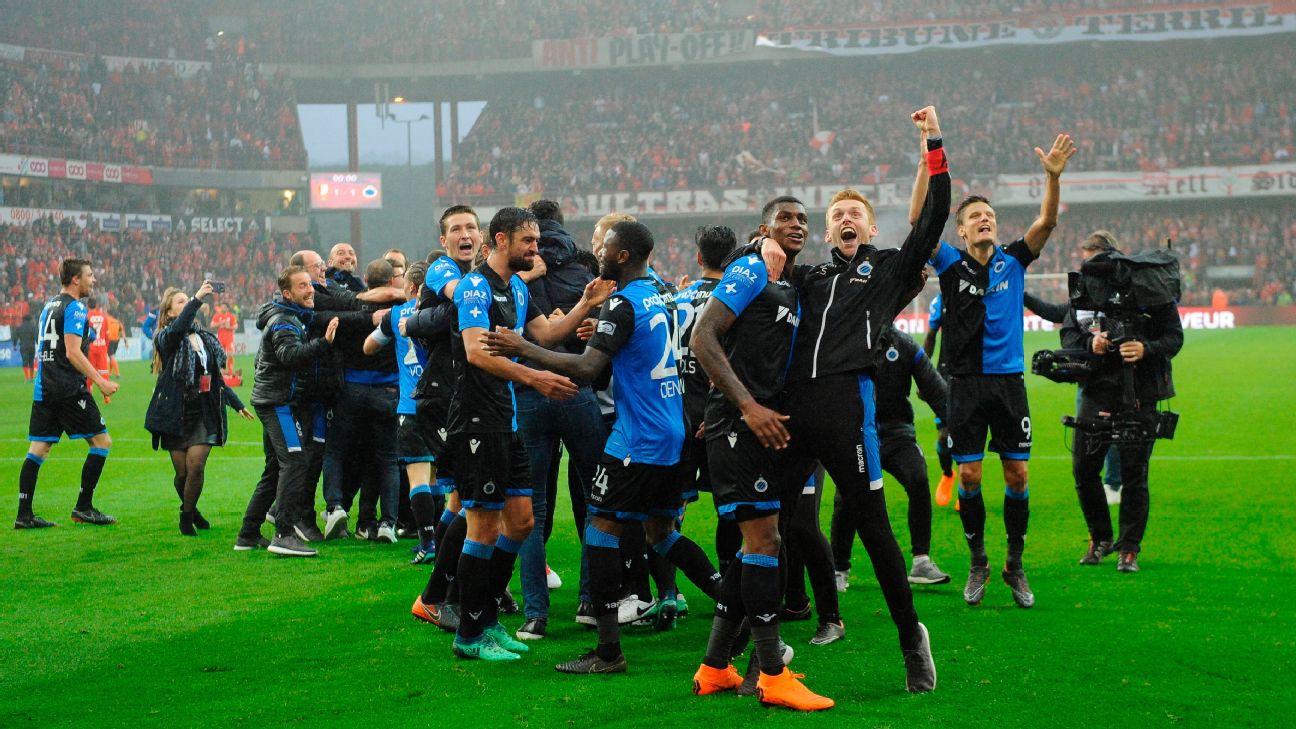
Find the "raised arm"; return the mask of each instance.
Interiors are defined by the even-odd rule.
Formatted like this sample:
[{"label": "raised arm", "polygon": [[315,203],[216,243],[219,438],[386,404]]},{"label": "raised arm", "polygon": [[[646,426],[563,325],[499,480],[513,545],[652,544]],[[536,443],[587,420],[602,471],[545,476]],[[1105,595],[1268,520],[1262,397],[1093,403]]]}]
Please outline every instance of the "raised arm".
[{"label": "raised arm", "polygon": [[[934,107],[929,106],[912,114],[911,119],[926,140],[927,189],[918,218],[900,250],[898,265],[898,275],[904,280],[916,280],[926,262],[930,259],[939,243],[941,233],[949,216],[950,200],[950,176],[938,119]],[[916,180],[915,188],[921,184]]]},{"label": "raised arm", "polygon": [[1038,147],[1033,148],[1041,162],[1045,175],[1044,193],[1039,215],[1025,234],[1025,242],[1035,256],[1039,255],[1057,224],[1058,207],[1060,196],[1060,177],[1070,158],[1075,154],[1076,149],[1070,135],[1059,134],[1048,154]]},{"label": "raised arm", "polygon": [[167,359],[176,351],[185,335],[192,326],[198,311],[204,303],[204,299],[214,292],[210,282],[204,282],[200,288],[186,304],[177,318],[162,330],[158,332],[155,344],[160,356],[163,360]]},{"label": "raised arm", "polygon": [[915,179],[911,191],[911,200],[909,209],[908,222],[911,226],[917,225],[927,196],[928,185],[930,177],[927,164],[928,140],[928,135],[925,131],[920,138],[920,155]]}]

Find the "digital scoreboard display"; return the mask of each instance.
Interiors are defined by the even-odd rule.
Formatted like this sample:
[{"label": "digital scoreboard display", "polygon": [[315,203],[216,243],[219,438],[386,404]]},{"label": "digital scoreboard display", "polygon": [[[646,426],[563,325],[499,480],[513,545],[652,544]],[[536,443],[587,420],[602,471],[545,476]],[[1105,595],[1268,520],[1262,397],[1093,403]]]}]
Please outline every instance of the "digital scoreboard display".
[{"label": "digital scoreboard display", "polygon": [[312,210],[365,210],[382,208],[382,197],[381,174],[377,173],[351,172],[324,172],[310,174],[310,206]]}]

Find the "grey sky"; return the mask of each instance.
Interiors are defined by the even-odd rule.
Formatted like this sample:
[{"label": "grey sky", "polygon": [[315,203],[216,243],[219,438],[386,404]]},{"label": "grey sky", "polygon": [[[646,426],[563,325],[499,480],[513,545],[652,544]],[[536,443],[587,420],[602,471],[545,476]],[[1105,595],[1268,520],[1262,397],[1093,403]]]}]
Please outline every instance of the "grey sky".
[{"label": "grey sky", "polygon": [[[304,143],[312,169],[346,167],[347,157],[345,105],[302,104],[298,108]],[[366,164],[394,165],[405,164],[407,157],[406,125],[388,120],[384,124],[377,118],[374,104],[358,106],[357,121],[359,129],[361,168]],[[413,165],[431,164],[434,159],[434,104],[428,103],[391,104],[389,108],[398,120],[417,119],[425,113],[430,119],[409,124],[409,148]],[[484,107],[485,102],[461,102],[460,107],[460,140],[467,135]],[[449,106],[443,103],[443,145],[449,159],[450,139]]]}]

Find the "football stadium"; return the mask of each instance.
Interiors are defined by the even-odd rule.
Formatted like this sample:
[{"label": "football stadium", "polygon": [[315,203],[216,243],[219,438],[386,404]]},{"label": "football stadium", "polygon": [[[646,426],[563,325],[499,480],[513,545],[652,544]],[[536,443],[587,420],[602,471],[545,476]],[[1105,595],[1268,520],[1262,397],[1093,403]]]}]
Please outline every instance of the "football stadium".
[{"label": "football stadium", "polygon": [[1281,727],[1296,710],[1296,536],[1286,478],[1296,464],[1296,3],[1150,0],[889,1],[649,0],[290,0],[4,0],[0,45],[0,431],[14,530],[0,529],[0,727],[444,725],[549,727],[692,725],[706,721],[878,727]]}]

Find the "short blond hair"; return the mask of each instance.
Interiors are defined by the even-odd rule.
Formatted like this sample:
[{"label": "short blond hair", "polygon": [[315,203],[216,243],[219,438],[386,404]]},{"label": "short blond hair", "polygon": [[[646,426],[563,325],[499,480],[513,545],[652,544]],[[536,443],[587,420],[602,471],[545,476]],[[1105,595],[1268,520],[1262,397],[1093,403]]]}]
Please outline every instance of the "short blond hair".
[{"label": "short blond hair", "polygon": [[622,222],[632,222],[637,221],[635,217],[629,213],[613,211],[600,218],[595,227],[608,230],[617,223]]},{"label": "short blond hair", "polygon": [[860,192],[852,188],[846,188],[836,193],[831,199],[825,215],[826,222],[833,206],[839,202],[848,200],[857,201],[863,204],[868,214],[869,218],[868,223],[872,225],[876,224],[876,218],[873,206],[867,198]]}]

